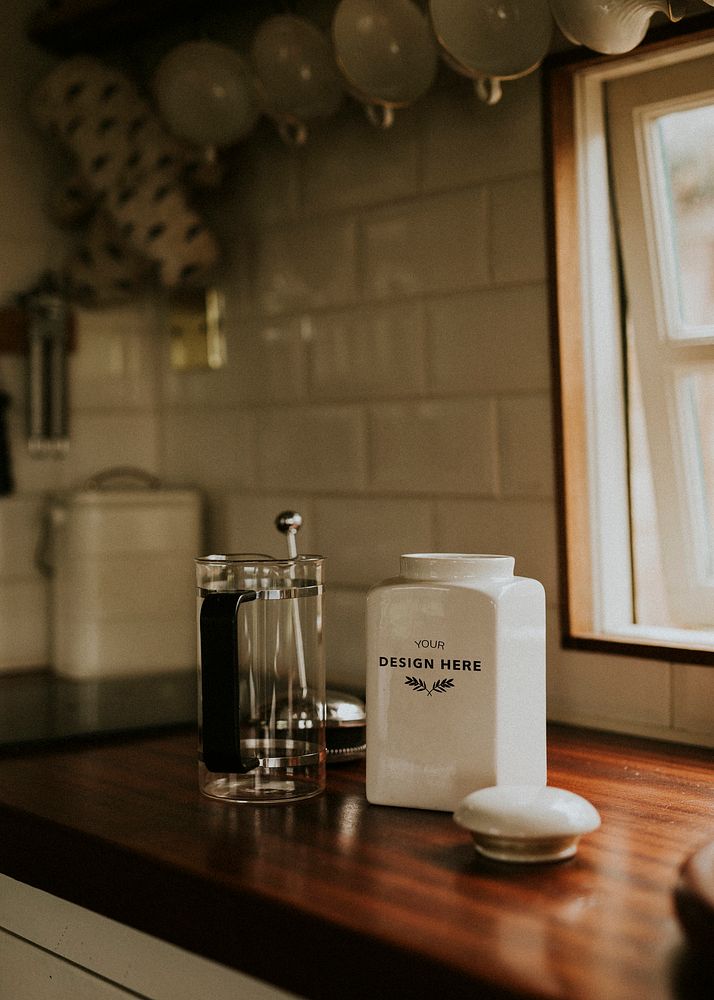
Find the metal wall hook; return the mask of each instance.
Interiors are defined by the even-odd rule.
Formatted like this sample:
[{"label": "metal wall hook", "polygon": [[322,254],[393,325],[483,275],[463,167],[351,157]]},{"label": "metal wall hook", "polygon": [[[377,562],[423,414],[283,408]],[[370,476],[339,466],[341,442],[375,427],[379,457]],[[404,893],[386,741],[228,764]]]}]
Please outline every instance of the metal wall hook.
[{"label": "metal wall hook", "polygon": [[31,455],[39,457],[61,457],[69,451],[69,415],[67,385],[67,358],[69,338],[70,312],[66,300],[60,295],[42,290],[29,293],[24,302],[28,315],[28,382],[27,403],[28,445]]}]

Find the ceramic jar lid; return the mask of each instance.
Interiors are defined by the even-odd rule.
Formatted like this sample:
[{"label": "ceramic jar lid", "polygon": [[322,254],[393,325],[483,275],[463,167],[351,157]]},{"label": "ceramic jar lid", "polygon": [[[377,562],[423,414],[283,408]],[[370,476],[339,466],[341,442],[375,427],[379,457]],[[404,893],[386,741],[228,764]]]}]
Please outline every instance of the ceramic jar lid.
[{"label": "ceramic jar lid", "polygon": [[539,862],[565,859],[575,854],[580,837],[599,828],[601,821],[598,811],[584,798],[566,790],[549,786],[517,785],[502,785],[477,790],[464,798],[454,814],[455,822],[471,832],[476,850],[487,857],[498,860],[516,862]]}]

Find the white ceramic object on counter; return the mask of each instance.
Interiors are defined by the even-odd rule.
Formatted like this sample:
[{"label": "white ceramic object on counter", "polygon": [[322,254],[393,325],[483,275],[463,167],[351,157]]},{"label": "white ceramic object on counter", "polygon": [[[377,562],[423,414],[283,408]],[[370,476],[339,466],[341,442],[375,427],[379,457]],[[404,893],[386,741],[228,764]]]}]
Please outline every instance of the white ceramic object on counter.
[{"label": "white ceramic object on counter", "polygon": [[543,785],[546,781],[545,694],[545,595],[540,582],[514,575],[514,559],[510,556],[451,553],[422,553],[401,556],[401,575],[371,589],[367,601],[367,799],[373,803],[453,811],[468,791],[498,783]]},{"label": "white ceramic object on counter", "polygon": [[52,664],[57,674],[74,680],[188,669],[196,665],[194,587],[191,562],[201,547],[201,500],[196,490],[145,488],[135,482],[133,487],[100,483],[77,491],[54,503],[51,513],[52,529],[53,596]]},{"label": "white ceramic object on counter", "polygon": [[466,796],[455,812],[454,821],[471,833],[476,851],[494,860],[531,863],[562,860],[575,855],[580,837],[597,829],[601,823],[599,814],[593,805],[581,796],[563,789],[549,786],[509,786],[504,785],[480,789]]}]

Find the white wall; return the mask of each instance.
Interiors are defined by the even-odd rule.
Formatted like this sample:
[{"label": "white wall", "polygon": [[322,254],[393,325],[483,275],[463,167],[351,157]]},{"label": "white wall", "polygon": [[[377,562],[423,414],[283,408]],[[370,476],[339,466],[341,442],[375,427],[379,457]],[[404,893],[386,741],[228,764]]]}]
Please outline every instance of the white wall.
[{"label": "white wall", "polygon": [[[468,87],[439,91],[398,117],[393,130],[377,132],[354,105],[311,137],[304,151],[287,150],[266,126],[244,149],[222,204],[221,230],[230,256],[223,283],[228,297],[229,367],[224,373],[165,374],[164,462],[171,478],[198,478],[210,491],[215,515],[215,547],[281,550],[282,540],[272,527],[272,516],[288,503],[300,508],[307,523],[300,545],[326,554],[330,586],[328,655],[334,681],[360,686],[363,675],[363,615],[365,587],[397,571],[400,551],[426,549],[515,550],[520,572],[540,576],[553,596],[556,590],[555,543],[549,401],[549,373],[537,80],[510,87],[499,110],[474,107]],[[530,428],[525,448],[520,426]]]},{"label": "white wall", "polygon": [[[25,359],[17,355],[0,354],[0,387],[10,394],[9,433],[16,495],[0,499],[0,670],[32,667],[48,663],[47,584],[34,568],[34,550],[40,530],[41,513],[47,493],[75,486],[97,471],[118,464],[136,464],[155,472],[158,468],[157,352],[158,344],[156,313],[151,303],[142,302],[106,312],[78,312],[78,350],[70,359],[72,448],[66,460],[31,458],[27,452],[25,426]],[[36,83],[56,62],[25,40],[25,24],[30,13],[38,8],[37,0],[15,0],[3,6],[0,52],[0,306],[12,305],[17,295],[32,288],[45,271],[58,268],[74,236],[50,224],[43,206],[50,189],[70,169],[57,144],[41,134],[33,125],[28,112],[28,99]]]},{"label": "white wall", "polygon": [[163,458],[167,475],[201,482],[211,498],[214,549],[281,551],[271,518],[284,506],[295,505],[307,520],[301,545],[326,555],[329,590],[326,624],[331,682],[360,687],[364,674],[364,596],[367,585],[397,572],[399,552],[422,549],[504,551],[516,555],[517,571],[543,581],[549,603],[549,711],[553,719],[705,742],[714,735],[714,670],[560,650],[558,639],[558,607],[539,78],[508,84],[502,104],[490,109],[473,102],[468,83],[450,77],[385,133],[374,130],[353,105],[312,137],[304,151],[287,150],[265,126],[243,148],[221,203],[220,223],[229,260],[222,283],[228,297],[229,367],[222,373],[172,374],[164,365]]},{"label": "white wall", "polygon": [[[236,152],[234,168],[212,211],[228,257],[221,281],[228,298],[229,365],[224,371],[175,373],[168,366],[168,346],[151,303],[81,316],[79,350],[72,361],[73,445],[68,462],[36,462],[23,455],[21,362],[0,356],[0,370],[14,397],[13,445],[20,498],[74,484],[100,468],[117,463],[139,464],[175,482],[199,484],[209,500],[213,550],[280,550],[282,540],[271,527],[275,512],[294,504],[306,518],[300,547],[325,553],[330,587],[327,610],[328,661],[331,683],[360,687],[364,676],[364,592],[369,583],[397,572],[399,552],[420,549],[499,550],[515,554],[519,572],[542,580],[550,600],[549,707],[553,719],[712,743],[714,730],[714,670],[559,650],[553,477],[539,80],[536,76],[507,85],[502,103],[491,109],[474,103],[467,83],[445,72],[444,83],[383,133],[371,128],[354,104],[312,136],[304,151],[287,149],[265,124]],[[52,147],[35,135],[21,107],[27,84],[45,62],[21,42],[17,26],[0,77],[0,106],[11,127],[0,138],[0,187],[17,221],[0,231],[0,280],[4,294],[19,290],[55,258],[64,240],[45,220],[37,200],[48,184],[42,165]],[[23,534],[3,526],[14,501],[0,499],[0,608],[11,609],[1,585],[10,573],[10,540]],[[42,629],[35,628],[33,656],[46,655]],[[29,566],[29,531],[23,561]]]}]

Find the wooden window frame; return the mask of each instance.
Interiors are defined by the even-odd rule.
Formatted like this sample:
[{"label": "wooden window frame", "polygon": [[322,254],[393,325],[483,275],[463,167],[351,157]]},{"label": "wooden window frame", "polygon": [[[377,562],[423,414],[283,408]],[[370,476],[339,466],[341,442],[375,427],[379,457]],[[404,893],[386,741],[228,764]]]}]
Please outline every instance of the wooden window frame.
[{"label": "wooden window frame", "polygon": [[[583,71],[614,68],[633,58],[633,52],[622,56],[600,56],[585,48],[550,55],[543,68],[546,217],[548,228],[550,311],[552,346],[560,575],[561,641],[565,648],[617,654],[633,657],[714,666],[714,649],[697,647],[690,642],[618,636],[596,626],[596,590],[593,573],[592,449],[587,447],[593,433],[588,423],[585,354],[588,349],[583,316],[584,306],[580,220],[582,209],[576,142],[576,115],[577,87]],[[636,53],[645,57],[672,49],[676,45],[714,41],[714,14],[705,14],[651,31]],[[616,531],[612,541],[614,552],[630,561],[629,540]],[[601,587],[611,600],[626,600],[628,583],[620,581],[611,595],[605,584]],[[626,438],[622,435],[619,447],[626,449]],[[616,308],[618,303],[608,302],[609,308]]]}]

